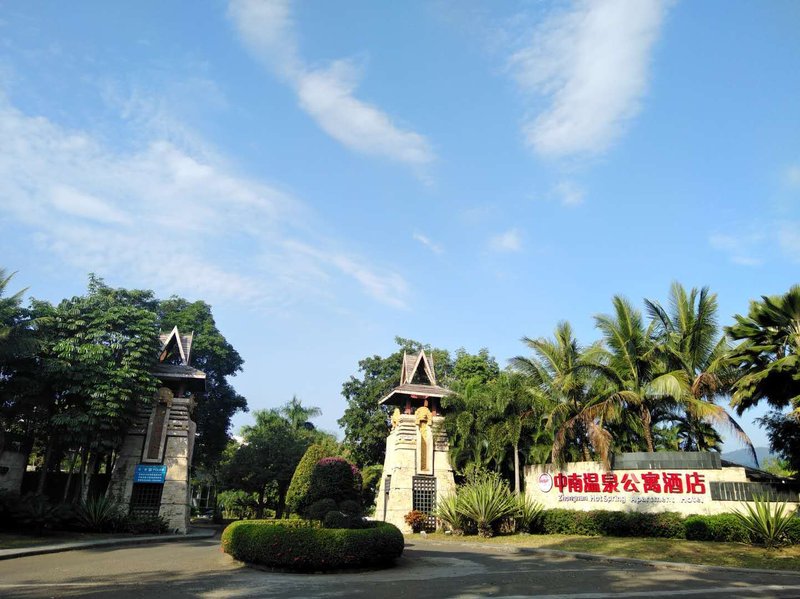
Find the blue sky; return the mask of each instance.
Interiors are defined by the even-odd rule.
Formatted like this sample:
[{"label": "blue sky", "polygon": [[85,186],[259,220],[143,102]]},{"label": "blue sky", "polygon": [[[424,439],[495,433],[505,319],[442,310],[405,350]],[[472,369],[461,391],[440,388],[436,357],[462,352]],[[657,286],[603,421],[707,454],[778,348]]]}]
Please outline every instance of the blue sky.
[{"label": "blue sky", "polygon": [[[366,355],[391,353],[395,334],[452,350],[488,348],[502,364],[524,350],[519,338],[549,336],[559,319],[571,320],[582,343],[596,340],[592,315],[609,311],[613,294],[664,300],[673,279],[689,286],[709,285],[718,294],[723,325],[761,294],[782,293],[799,280],[800,246],[800,4],[793,2],[610,0],[591,2],[306,2],[236,0],[195,3],[24,2],[0,6],[0,248],[3,267],[18,271],[14,284],[52,302],[84,291],[87,272],[96,272],[113,285],[154,289],[162,297],[175,294],[212,303],[219,327],[247,361],[235,384],[253,409],[278,406],[296,394],[307,404],[322,407],[321,427],[334,431],[344,408],[340,387]],[[767,443],[748,414],[742,421],[758,446]]]}]

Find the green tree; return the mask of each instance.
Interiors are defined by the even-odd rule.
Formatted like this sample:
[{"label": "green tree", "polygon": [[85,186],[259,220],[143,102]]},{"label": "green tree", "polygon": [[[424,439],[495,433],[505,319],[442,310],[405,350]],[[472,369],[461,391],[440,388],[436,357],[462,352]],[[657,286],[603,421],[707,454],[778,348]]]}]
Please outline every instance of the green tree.
[{"label": "green tree", "polygon": [[399,384],[403,352],[412,353],[425,349],[427,355],[433,358],[437,378],[441,381],[447,380],[452,371],[452,365],[448,351],[435,349],[411,340],[396,337],[395,341],[399,347],[398,351],[385,358],[376,355],[364,359],[359,362],[360,379],[353,376],[343,384],[342,393],[348,403],[344,415],[337,422],[344,430],[344,444],[352,458],[360,468],[374,464],[383,464],[385,453],[385,444],[389,429],[389,409],[378,404],[379,400]]},{"label": "green tree", "polygon": [[308,445],[308,438],[298,434],[290,422],[275,409],[254,411],[255,424],[242,428],[243,443],[236,448],[229,460],[223,465],[222,474],[223,483],[230,489],[239,489],[257,495],[257,517],[261,519],[271,492],[275,493],[274,505],[277,519],[283,516],[287,492],[293,475],[300,460]]},{"label": "green tree", "polygon": [[788,461],[792,470],[800,470],[800,370],[800,285],[794,285],[785,294],[777,296],[762,296],[761,301],[751,301],[747,316],[735,315],[735,324],[726,328],[727,335],[737,343],[729,354],[729,364],[736,369],[738,378],[732,387],[731,405],[739,415],[763,401],[773,409],[772,413],[759,420],[768,433],[772,450]]},{"label": "green tree", "polygon": [[[53,308],[41,303],[36,308],[45,315],[39,319],[38,327],[44,341],[42,352],[43,375],[48,379],[52,398],[50,418],[50,437],[46,457],[51,456],[54,443],[64,442],[80,450],[83,496],[88,492],[88,484],[100,457],[109,455],[119,444],[140,403],[153,401],[157,388],[157,381],[150,373],[159,349],[157,317],[152,308],[154,301],[151,292],[111,288],[94,276],[90,276],[87,295],[65,300]],[[48,467],[46,458],[42,478]]]},{"label": "green tree", "polygon": [[579,368],[588,370],[605,381],[600,393],[585,410],[584,421],[602,422],[612,424],[624,421],[626,415],[636,412],[639,422],[639,431],[632,431],[626,426],[628,433],[634,432],[641,435],[641,443],[646,451],[655,452],[654,433],[655,415],[662,413],[665,405],[673,405],[678,398],[685,397],[689,385],[685,372],[678,370],[668,370],[666,364],[660,358],[654,338],[654,324],[646,325],[641,314],[624,298],[616,295],[612,301],[615,313],[596,316],[595,321],[603,336],[603,346],[588,354]]},{"label": "green tree", "polygon": [[720,450],[721,438],[712,425],[726,426],[750,451],[755,461],[756,455],[750,439],[735,420],[720,406],[715,403],[716,399],[727,395],[736,379],[736,372],[729,366],[727,338],[721,334],[717,319],[717,297],[707,288],[686,290],[680,283],[674,282],[671,287],[669,300],[670,310],[664,309],[658,301],[645,300],[646,307],[655,325],[655,337],[658,351],[662,356],[667,370],[681,373],[690,384],[677,401],[673,415],[666,417],[676,422],[682,449],[690,451]]},{"label": "green tree", "polygon": [[295,430],[299,430],[304,428],[313,430],[314,426],[310,423],[310,419],[321,415],[321,410],[317,407],[306,407],[302,405],[302,401],[295,395],[292,399],[280,409],[281,414],[288,419]]},{"label": "green tree", "polygon": [[176,325],[183,334],[194,332],[192,351],[192,365],[206,373],[206,392],[198,403],[193,415],[198,431],[193,462],[196,467],[212,471],[230,439],[230,424],[232,416],[239,411],[247,411],[247,400],[237,393],[228,380],[242,370],[243,359],[218,329],[209,305],[202,301],[191,302],[175,296],[158,303],[159,322],[162,331],[169,331]]},{"label": "green tree", "polygon": [[584,359],[584,350],[579,344],[569,323],[564,321],[558,324],[552,338],[533,339],[526,337],[522,339],[532,353],[531,357],[519,356],[512,359],[512,367],[526,377],[530,394],[545,414],[544,424],[551,437],[551,458],[556,463],[577,459],[590,460],[593,447],[599,455],[607,455],[611,442],[611,435],[603,426],[601,419],[591,417],[591,411],[585,409],[591,405],[593,380],[588,370],[579,368]]}]

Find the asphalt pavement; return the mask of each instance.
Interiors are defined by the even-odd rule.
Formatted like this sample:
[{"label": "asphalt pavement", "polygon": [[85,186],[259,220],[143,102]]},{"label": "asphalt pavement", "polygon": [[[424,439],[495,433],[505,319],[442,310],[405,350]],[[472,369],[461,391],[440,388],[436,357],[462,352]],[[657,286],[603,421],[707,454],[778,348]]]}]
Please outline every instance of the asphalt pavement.
[{"label": "asphalt pavement", "polygon": [[474,546],[414,539],[408,542],[403,556],[392,569],[334,574],[289,574],[258,570],[236,562],[220,550],[218,537],[123,547],[97,547],[63,553],[29,556],[0,562],[0,597],[21,598],[60,597],[112,597],[116,599],[150,597],[200,597],[206,599],[237,597],[323,597],[409,598],[538,597],[569,599],[691,597],[800,597],[800,573],[730,571],[676,566],[664,568],[622,561],[589,560],[563,554],[521,552],[515,548]]}]

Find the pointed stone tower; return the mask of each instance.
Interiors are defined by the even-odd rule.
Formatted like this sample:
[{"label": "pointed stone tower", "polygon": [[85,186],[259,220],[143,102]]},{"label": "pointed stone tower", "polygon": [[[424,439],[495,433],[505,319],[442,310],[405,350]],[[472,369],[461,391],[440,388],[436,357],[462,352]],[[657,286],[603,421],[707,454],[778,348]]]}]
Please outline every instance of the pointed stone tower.
[{"label": "pointed stone tower", "polygon": [[196,428],[191,416],[198,396],[205,391],[205,373],[190,366],[193,334],[182,335],[176,326],[170,333],[161,335],[162,345],[158,361],[152,373],[162,383],[155,403],[143,402],[125,437],[112,473],[107,495],[120,505],[125,506],[133,513],[143,515],[161,515],[168,521],[170,530],[185,534],[188,528],[190,512],[190,472]]},{"label": "pointed stone tower", "polygon": [[[416,354],[404,354],[399,386],[380,400],[380,404],[394,406],[391,431],[387,439],[386,454],[375,514],[377,519],[392,523],[405,532],[410,532],[410,527],[404,522],[404,516],[413,509],[431,514],[439,498],[455,491],[453,472],[450,464],[448,439],[443,424],[440,400],[451,392],[437,385],[433,361],[423,350]],[[435,528],[435,517],[429,515],[427,528]]]}]

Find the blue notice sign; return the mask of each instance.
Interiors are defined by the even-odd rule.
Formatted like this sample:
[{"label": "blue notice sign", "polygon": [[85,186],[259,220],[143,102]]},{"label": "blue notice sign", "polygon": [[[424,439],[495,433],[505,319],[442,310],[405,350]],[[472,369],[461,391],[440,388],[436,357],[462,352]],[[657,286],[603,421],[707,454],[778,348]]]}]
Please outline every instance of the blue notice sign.
[{"label": "blue notice sign", "polygon": [[163,465],[148,465],[140,464],[136,466],[133,481],[135,483],[164,483],[166,478],[167,466]]}]

